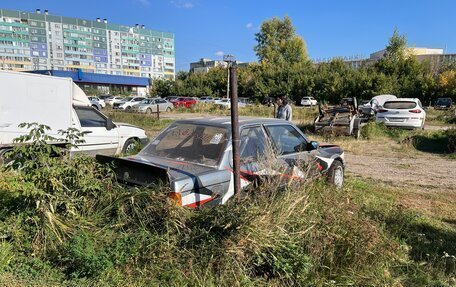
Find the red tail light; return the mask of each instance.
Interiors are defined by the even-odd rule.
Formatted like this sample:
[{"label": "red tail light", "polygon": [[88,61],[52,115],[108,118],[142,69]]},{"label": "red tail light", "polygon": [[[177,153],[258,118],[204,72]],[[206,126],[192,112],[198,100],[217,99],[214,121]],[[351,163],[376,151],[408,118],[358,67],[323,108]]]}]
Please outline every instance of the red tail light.
[{"label": "red tail light", "polygon": [[412,109],[414,110],[409,110],[409,112],[414,113],[418,113],[416,114],[421,113],[421,110],[419,109]]},{"label": "red tail light", "polygon": [[381,113],[388,112],[388,110],[383,109],[379,109],[378,108],[377,113]]}]

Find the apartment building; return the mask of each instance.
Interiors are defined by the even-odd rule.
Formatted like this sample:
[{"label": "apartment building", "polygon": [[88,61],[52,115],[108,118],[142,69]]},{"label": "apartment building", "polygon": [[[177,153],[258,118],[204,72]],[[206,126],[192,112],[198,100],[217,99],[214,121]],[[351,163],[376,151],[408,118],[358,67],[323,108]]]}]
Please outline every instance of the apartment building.
[{"label": "apartment building", "polygon": [[15,70],[38,70],[81,71],[87,73],[130,76],[149,78],[160,78],[175,79],[175,73],[174,34],[147,29],[142,25],[128,26],[108,23],[107,19],[88,20],[51,15],[45,9],[42,13],[39,8],[34,12],[25,12],[0,9],[0,69]]}]

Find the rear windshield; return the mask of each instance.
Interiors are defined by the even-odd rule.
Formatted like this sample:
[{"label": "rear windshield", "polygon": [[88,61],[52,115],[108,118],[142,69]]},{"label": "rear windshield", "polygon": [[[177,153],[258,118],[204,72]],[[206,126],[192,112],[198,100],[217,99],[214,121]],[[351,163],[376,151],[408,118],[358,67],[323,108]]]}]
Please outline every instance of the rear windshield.
[{"label": "rear windshield", "polygon": [[436,103],[439,104],[446,105],[451,104],[451,99],[449,98],[439,98]]},{"label": "rear windshield", "polygon": [[392,101],[388,102],[385,102],[384,106],[383,107],[387,109],[412,109],[416,107],[418,105],[414,102],[410,101]]},{"label": "rear windshield", "polygon": [[212,166],[217,166],[221,158],[227,142],[227,132],[226,128],[191,124],[182,124],[178,123],[171,126],[162,133],[145,148],[140,154],[143,155],[163,157],[175,160],[183,161]]}]

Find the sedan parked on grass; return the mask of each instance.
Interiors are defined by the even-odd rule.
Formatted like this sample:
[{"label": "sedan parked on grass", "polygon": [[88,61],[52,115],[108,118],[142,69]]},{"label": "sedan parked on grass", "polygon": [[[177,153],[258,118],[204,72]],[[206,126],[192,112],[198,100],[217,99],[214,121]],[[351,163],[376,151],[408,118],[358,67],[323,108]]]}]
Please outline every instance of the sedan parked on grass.
[{"label": "sedan parked on grass", "polygon": [[190,97],[180,97],[176,98],[169,101],[174,105],[175,108],[188,108],[193,107],[197,103],[195,99]]},{"label": "sedan parked on grass", "polygon": [[202,103],[214,103],[214,102],[216,99],[212,97],[200,97],[198,101]]},{"label": "sedan parked on grass", "polygon": [[[231,107],[231,100],[229,99],[220,99],[222,100],[215,101],[214,104],[215,105],[220,107],[224,109],[230,109]],[[248,105],[245,101],[238,100],[238,107],[244,107]]]},{"label": "sedan parked on grass", "polygon": [[149,114],[158,112],[157,111],[157,105],[158,107],[159,112],[170,112],[174,107],[174,105],[167,101],[163,99],[159,98],[152,98],[150,99],[146,99],[142,101],[138,104],[132,107],[132,111],[137,112]]},{"label": "sedan parked on grass", "polygon": [[301,100],[301,105],[304,106],[314,106],[315,104],[315,107],[318,103],[316,99],[312,97],[303,97]]},{"label": "sedan parked on grass", "polygon": [[142,101],[146,99],[147,98],[141,97],[128,97],[123,100],[124,101],[117,102],[113,104],[113,109],[122,110],[129,110],[136,105],[137,105]]},{"label": "sedan parked on grass", "polygon": [[105,108],[106,106],[106,105],[105,101],[99,98],[100,97],[92,96],[88,96],[89,100],[91,101],[95,101],[102,107],[100,108]]},{"label": "sedan parked on grass", "polygon": [[422,106],[420,100],[416,98],[398,98],[397,100],[387,101],[383,105],[383,106],[377,109],[376,120],[378,122],[384,123],[387,126],[394,127],[409,128],[411,129],[416,128],[420,129],[424,128],[426,113]]},{"label": "sedan parked on grass", "polygon": [[[166,183],[172,188],[168,196],[180,205],[194,208],[204,205],[212,205],[223,204],[234,195],[234,183],[232,155],[231,128],[230,117],[184,120],[174,122],[154,139],[137,155],[124,158],[97,156],[99,162],[112,164],[119,181],[129,184],[147,186],[159,182]],[[314,142],[309,140],[298,128],[288,121],[278,119],[256,118],[241,118],[239,122],[240,130],[240,150],[241,188],[247,188],[265,180],[277,179],[279,183],[302,182],[323,176],[331,183],[338,187],[342,186],[344,181],[344,152],[339,146]]]},{"label": "sedan parked on grass", "polygon": [[452,106],[453,102],[451,98],[438,98],[435,103],[434,106],[435,109],[450,109]]},{"label": "sedan parked on grass", "polygon": [[116,103],[122,102],[124,99],[125,98],[118,96],[114,96],[116,97],[111,97],[107,98],[104,100],[106,104],[112,106]]}]

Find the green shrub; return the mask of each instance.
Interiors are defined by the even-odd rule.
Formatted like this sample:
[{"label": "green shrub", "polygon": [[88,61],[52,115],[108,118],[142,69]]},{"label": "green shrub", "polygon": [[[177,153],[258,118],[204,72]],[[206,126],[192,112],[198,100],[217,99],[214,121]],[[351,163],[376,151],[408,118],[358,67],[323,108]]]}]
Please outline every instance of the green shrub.
[{"label": "green shrub", "polygon": [[61,257],[60,261],[66,268],[66,273],[72,277],[93,277],[99,275],[107,269],[113,267],[113,263],[109,257],[109,255],[101,246],[97,246],[95,240],[92,236],[84,232],[81,232],[71,237],[67,242],[60,253],[61,253]]}]

